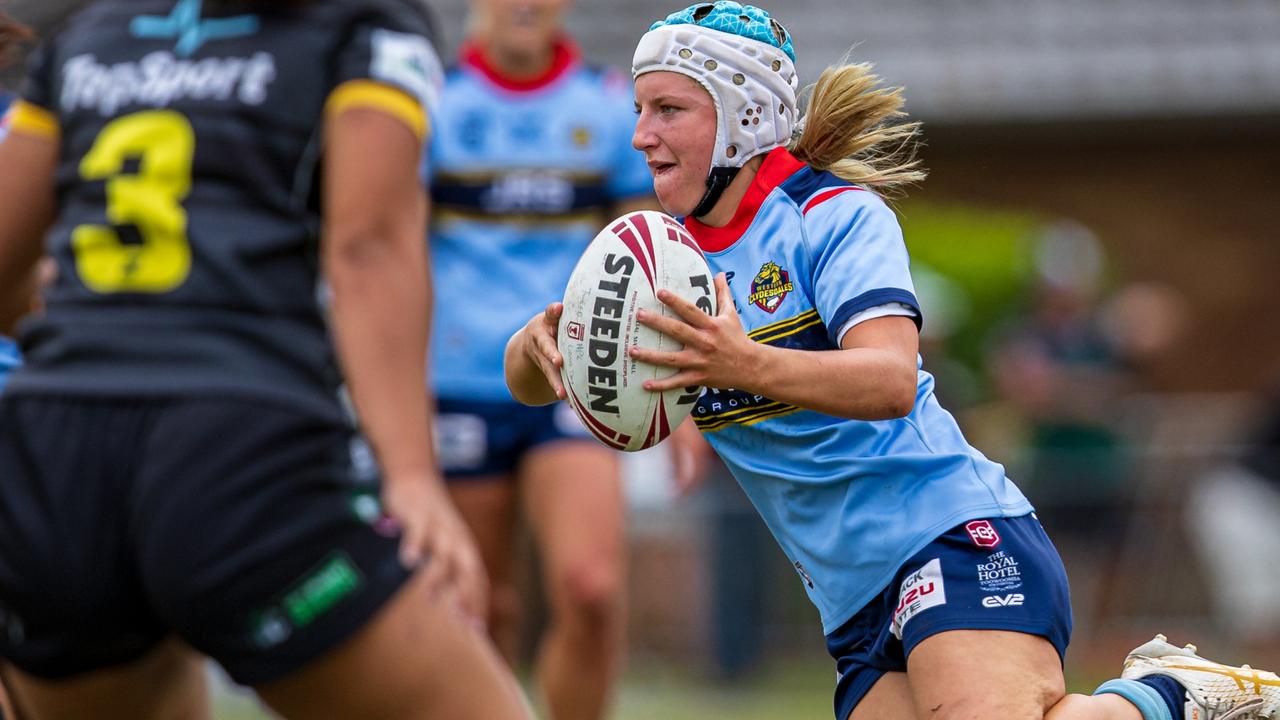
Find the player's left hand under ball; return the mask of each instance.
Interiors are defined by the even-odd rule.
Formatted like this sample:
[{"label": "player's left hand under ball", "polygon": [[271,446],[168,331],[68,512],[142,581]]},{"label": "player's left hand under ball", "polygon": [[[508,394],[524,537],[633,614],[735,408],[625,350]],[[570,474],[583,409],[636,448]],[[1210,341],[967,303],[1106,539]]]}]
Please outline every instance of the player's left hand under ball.
[{"label": "player's left hand under ball", "polygon": [[718,315],[708,315],[692,303],[665,289],[658,291],[657,298],[676,313],[675,317],[657,315],[648,311],[639,311],[637,318],[639,322],[681,343],[684,347],[677,351],[660,351],[643,348],[632,348],[629,356],[642,362],[677,369],[677,373],[667,378],[645,382],[644,388],[654,392],[693,386],[745,389],[756,365],[759,346],[747,336],[735,309],[724,272],[714,277],[717,299]]}]

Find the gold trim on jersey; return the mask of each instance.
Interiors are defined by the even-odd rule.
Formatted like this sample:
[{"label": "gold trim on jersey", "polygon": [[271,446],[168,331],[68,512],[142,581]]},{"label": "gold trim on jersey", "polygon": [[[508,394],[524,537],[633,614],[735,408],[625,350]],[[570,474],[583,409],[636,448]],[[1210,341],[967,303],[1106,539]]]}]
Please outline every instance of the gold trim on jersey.
[{"label": "gold trim on jersey", "polygon": [[729,425],[734,424],[748,426],[772,418],[778,417],[798,411],[803,408],[775,401],[764,405],[736,410],[706,418],[695,418],[695,423],[699,430],[705,432],[715,432]]},{"label": "gold trim on jersey", "polygon": [[10,132],[32,135],[56,141],[60,138],[60,125],[55,114],[39,106],[25,101],[17,100],[8,112],[9,128]]},{"label": "gold trim on jersey", "polygon": [[348,81],[340,85],[331,92],[325,104],[325,118],[332,118],[344,111],[354,108],[361,108],[382,111],[405,122],[420,140],[426,138],[430,131],[429,118],[419,102],[406,92],[394,86],[375,81],[362,79]]},{"label": "gold trim on jersey", "polygon": [[[705,417],[694,417],[697,427],[704,432],[714,432],[730,424],[751,425],[767,419],[783,416],[801,410],[797,406],[771,400],[761,404],[721,412]],[[752,330],[748,335],[754,342],[768,344],[814,327],[822,326],[823,321],[816,309],[811,309],[797,315]]]},{"label": "gold trim on jersey", "polygon": [[798,315],[755,329],[748,333],[749,337],[754,341],[763,344],[789,336],[809,328],[822,324],[822,320],[817,311],[812,309]]}]

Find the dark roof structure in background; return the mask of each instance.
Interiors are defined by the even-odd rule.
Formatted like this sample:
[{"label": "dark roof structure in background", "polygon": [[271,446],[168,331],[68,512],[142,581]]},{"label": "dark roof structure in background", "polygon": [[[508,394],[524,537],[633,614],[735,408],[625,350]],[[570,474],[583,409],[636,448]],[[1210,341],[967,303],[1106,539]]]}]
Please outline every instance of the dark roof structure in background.
[{"label": "dark roof structure in background", "polygon": [[[929,122],[951,124],[1130,119],[1280,114],[1280,2],[1273,0],[857,0],[778,0],[773,13],[795,36],[802,82],[811,82],[824,67],[848,54],[852,61],[872,61],[887,82],[905,86],[911,114]],[[636,40],[650,22],[684,6],[686,0],[577,0],[569,24],[589,60],[626,67]],[[9,11],[42,27],[76,4],[71,0],[9,0]],[[461,36],[467,0],[430,0],[451,53]]]}]

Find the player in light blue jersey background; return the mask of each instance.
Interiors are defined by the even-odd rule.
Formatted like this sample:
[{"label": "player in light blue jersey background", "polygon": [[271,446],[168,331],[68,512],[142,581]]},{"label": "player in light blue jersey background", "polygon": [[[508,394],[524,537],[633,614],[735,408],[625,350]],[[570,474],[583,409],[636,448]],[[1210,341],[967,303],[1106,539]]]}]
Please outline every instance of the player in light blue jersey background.
[{"label": "player in light blue jersey background", "polygon": [[[693,385],[707,386],[693,417],[754,503],[794,566],[820,615],[837,671],[836,718],[1024,718],[1144,720],[1269,717],[1280,708],[1280,679],[1274,674],[1212,663],[1159,637],[1130,653],[1121,679],[1106,682],[1093,696],[1066,695],[1062,663],[1072,625],[1065,570],[1024,496],[997,465],[967,443],[952,416],[939,405],[918,353],[921,314],[908,269],[907,253],[895,215],[880,197],[924,178],[913,153],[918,127],[903,120],[901,91],[881,87],[867,65],[848,65],[823,72],[800,119],[791,36],[762,9],[723,0],[693,6],[654,24],[639,42],[633,64],[639,115],[633,144],[645,152],[663,208],[684,218],[716,273],[719,314],[712,318],[664,290],[659,296],[681,319],[640,315],[640,320],[684,345],[678,353],[633,349],[635,359],[674,369],[670,378],[645,383],[653,391]],[[562,395],[554,336],[559,306],[531,319],[509,346],[507,376],[515,397],[544,403]]]},{"label": "player in light blue jersey background", "polygon": [[511,661],[515,659],[522,602],[515,587],[516,529],[522,512],[539,549],[540,571],[549,606],[549,622],[539,646],[535,675],[551,716],[559,720],[604,717],[624,645],[624,499],[617,455],[593,441],[566,404],[531,409],[513,401],[503,380],[502,357],[506,341],[534,313],[561,299],[569,276],[583,250],[606,221],[627,210],[655,207],[645,156],[631,147],[633,94],[626,74],[585,64],[561,24],[570,0],[473,0],[467,37],[456,66],[448,73],[427,168],[433,203],[430,243],[436,296],[430,376],[440,406],[436,424],[440,457],[453,498],[475,534],[491,580],[490,633]]}]

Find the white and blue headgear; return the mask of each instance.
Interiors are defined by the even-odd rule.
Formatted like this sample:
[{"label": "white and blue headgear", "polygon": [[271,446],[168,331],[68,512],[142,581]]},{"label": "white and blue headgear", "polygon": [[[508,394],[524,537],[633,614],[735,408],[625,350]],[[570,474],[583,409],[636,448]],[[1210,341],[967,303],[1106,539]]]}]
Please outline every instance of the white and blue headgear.
[{"label": "white and blue headgear", "polygon": [[796,103],[798,80],[794,66],[795,56],[790,34],[763,9],[728,0],[693,5],[653,24],[637,45],[632,66],[633,78],[654,71],[676,72],[693,78],[709,92],[715,105],[718,123],[707,190],[692,214],[696,217],[707,214],[743,165],[751,158],[788,143],[798,118]]}]

